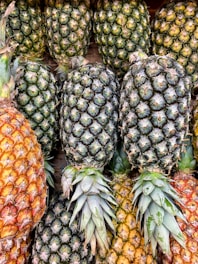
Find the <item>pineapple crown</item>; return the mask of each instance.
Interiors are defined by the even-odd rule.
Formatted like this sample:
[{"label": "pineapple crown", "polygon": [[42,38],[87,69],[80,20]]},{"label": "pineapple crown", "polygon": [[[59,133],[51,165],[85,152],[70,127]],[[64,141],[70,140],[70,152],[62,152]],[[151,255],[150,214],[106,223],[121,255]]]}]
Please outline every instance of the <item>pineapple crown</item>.
[{"label": "pineapple crown", "polygon": [[127,175],[131,170],[131,165],[128,159],[128,157],[124,150],[122,141],[118,142],[116,151],[115,151],[113,156],[107,167],[114,176],[118,176],[117,175],[121,176],[122,174]]},{"label": "pineapple crown", "polygon": [[14,80],[10,66],[12,55],[16,47],[17,46],[10,46],[9,43],[9,39],[7,42],[6,37],[6,27],[7,19],[10,14],[14,9],[15,5],[15,1],[13,1],[7,8],[5,12],[0,21],[0,70],[1,74],[0,81],[0,98],[4,99],[5,98],[10,98],[11,91],[13,90],[15,85]]}]

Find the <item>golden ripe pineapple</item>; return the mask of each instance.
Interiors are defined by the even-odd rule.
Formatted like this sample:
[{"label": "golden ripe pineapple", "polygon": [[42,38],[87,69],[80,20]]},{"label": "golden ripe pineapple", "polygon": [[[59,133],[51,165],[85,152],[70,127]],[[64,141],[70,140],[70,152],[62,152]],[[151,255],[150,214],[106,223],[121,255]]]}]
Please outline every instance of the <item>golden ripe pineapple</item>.
[{"label": "golden ripe pineapple", "polygon": [[2,245],[1,243],[0,259],[0,263],[13,264],[17,264],[28,263],[28,260],[30,256],[30,251],[29,251],[31,239],[30,240],[30,236],[27,240],[21,239],[22,240],[17,239],[7,240],[7,239],[3,241]]},{"label": "golden ripe pineapple", "polygon": [[96,259],[96,263],[99,264],[156,264],[156,261],[152,255],[151,247],[145,245],[144,239],[141,231],[140,222],[136,220],[137,207],[134,209],[131,201],[132,201],[134,194],[132,193],[133,181],[127,174],[130,172],[130,165],[123,150],[121,144],[115,153],[113,158],[110,164],[110,167],[114,177],[111,185],[117,202],[117,206],[115,209],[116,218],[113,222],[116,232],[115,234],[109,233],[110,247],[108,251],[104,252],[100,251]]},{"label": "golden ripe pineapple", "polygon": [[[9,245],[13,243],[19,248],[22,242],[27,240],[31,231],[40,220],[45,210],[45,204],[47,191],[43,157],[40,145],[37,140],[36,136],[30,125],[29,121],[14,107],[11,98],[11,92],[14,87],[14,76],[11,75],[10,62],[12,55],[14,51],[14,47],[9,45],[9,42],[5,40],[5,35],[6,21],[9,14],[14,9],[14,2],[12,2],[7,9],[0,22],[0,103],[0,190],[0,250],[0,258],[7,258],[6,262],[0,261],[0,263],[17,263],[19,256],[15,254],[9,259],[10,254]],[[20,264],[24,263],[21,260]]]},{"label": "golden ripe pineapple", "polygon": [[186,240],[186,244],[184,249],[176,240],[174,240],[171,236],[170,245],[171,252],[170,256],[162,255],[161,262],[159,263],[168,264],[178,264],[182,263],[189,264],[197,264],[198,262],[198,209],[198,180],[195,176],[194,172],[196,167],[196,162],[193,156],[193,152],[192,147],[190,142],[183,154],[179,163],[178,170],[174,175],[172,185],[180,196],[182,204],[181,207],[184,214],[186,218],[187,222],[184,221],[178,218],[177,220],[180,227],[184,235]]}]

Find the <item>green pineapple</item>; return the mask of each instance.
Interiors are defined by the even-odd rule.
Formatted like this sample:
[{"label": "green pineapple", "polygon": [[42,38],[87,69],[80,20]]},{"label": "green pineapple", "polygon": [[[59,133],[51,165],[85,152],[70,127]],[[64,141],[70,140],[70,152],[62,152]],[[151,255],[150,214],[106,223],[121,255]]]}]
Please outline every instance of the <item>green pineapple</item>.
[{"label": "green pineapple", "polygon": [[45,8],[44,15],[45,19],[46,37],[46,41],[50,54],[55,61],[60,65],[67,65],[69,58],[75,56],[84,56],[87,54],[88,48],[90,41],[92,25],[92,11],[90,7],[90,0],[77,0],[73,1],[69,0],[45,0]]},{"label": "green pineapple", "polygon": [[99,0],[96,5],[96,9],[94,13],[94,24],[93,28],[94,30],[95,40],[98,46],[99,52],[101,55],[104,63],[109,66],[115,71],[119,78],[122,78],[127,71],[130,64],[129,60],[129,56],[131,53],[140,49],[144,51],[145,53],[149,53],[150,45],[150,34],[151,32],[150,27],[149,12],[147,6],[145,2],[140,0],[132,0],[128,1],[124,0],[118,0],[114,1],[110,0]]},{"label": "green pineapple", "polygon": [[169,1],[163,5],[161,7],[155,14],[154,18],[152,22],[152,49],[154,54],[164,55],[167,54],[178,61],[182,65],[184,66],[188,74],[192,76],[192,80],[194,84],[194,91],[198,86],[198,55],[197,51],[198,47],[198,5],[196,0],[177,0],[175,1]]},{"label": "green pineapple", "polygon": [[101,249],[108,248],[107,229],[109,227],[114,230],[111,219],[115,217],[111,206],[116,203],[111,191],[108,181],[102,172],[104,167],[112,157],[115,150],[117,139],[118,101],[119,83],[114,73],[102,64],[98,63],[89,63],[80,66],[68,73],[67,79],[64,83],[61,95],[60,120],[60,137],[63,150],[70,165],[63,170],[62,181],[63,191],[68,198],[72,190],[71,204],[75,203],[71,224],[79,214],[79,226],[81,231],[85,232],[85,244],[91,243],[92,254],[95,255],[97,244]]},{"label": "green pineapple", "polygon": [[78,222],[75,220],[71,225],[69,224],[72,214],[72,206],[69,211],[67,209],[69,202],[62,194],[58,192],[53,194],[50,200],[48,208],[45,213],[45,214],[36,228],[34,240],[32,248],[31,263],[34,264],[75,264],[90,264],[92,259],[90,247],[84,247],[84,241],[85,239],[83,233],[79,231]]},{"label": "green pineapple", "polygon": [[[45,158],[46,164],[46,168],[49,173],[52,169],[49,165],[49,161],[53,156],[55,150],[56,150],[58,139],[58,130],[59,132],[58,123],[59,118],[58,111],[58,89],[55,78],[53,74],[47,66],[39,61],[34,61],[28,60],[26,61],[20,62],[19,70],[17,71],[18,77],[15,84],[17,92],[15,96],[15,100],[18,108],[26,117],[30,122],[32,129],[35,131],[38,141],[41,145],[42,150]],[[50,179],[50,173],[48,176],[48,180],[51,185],[54,185]]]},{"label": "green pineapple", "polygon": [[[26,56],[34,57],[34,56],[38,57],[42,57],[45,51],[45,46],[44,31],[42,14],[40,6],[40,0],[16,0],[15,8],[13,12],[9,15],[6,31],[7,36],[11,38],[11,45],[17,44],[14,55],[17,56],[21,55]],[[2,0],[0,3],[0,17],[4,13],[9,3],[13,1],[10,0]]]},{"label": "green pineapple", "polygon": [[191,95],[191,85],[190,78],[185,75],[185,71],[182,66],[173,59],[167,56],[154,55],[149,57],[142,53],[136,52],[131,56],[132,64],[124,78],[121,89],[120,110],[121,134],[124,141],[124,147],[133,168],[137,168],[140,173],[133,188],[134,193],[133,204],[138,206],[138,214],[137,218],[143,221],[144,238],[146,243],[151,242],[153,250],[153,254],[156,254],[156,248],[158,244],[165,254],[170,254],[170,248],[169,237],[170,233],[183,247],[185,244],[185,239],[175,219],[176,216],[184,220],[183,214],[175,204],[173,200],[179,201],[180,199],[173,187],[171,187],[169,180],[167,176],[177,163],[180,158],[186,136],[189,130],[189,122]]}]

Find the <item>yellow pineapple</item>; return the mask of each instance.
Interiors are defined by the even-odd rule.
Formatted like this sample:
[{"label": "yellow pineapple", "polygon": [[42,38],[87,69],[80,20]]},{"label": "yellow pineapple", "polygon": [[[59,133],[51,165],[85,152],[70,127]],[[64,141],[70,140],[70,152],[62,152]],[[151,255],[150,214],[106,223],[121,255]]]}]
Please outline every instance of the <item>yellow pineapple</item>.
[{"label": "yellow pineapple", "polygon": [[[29,121],[25,119],[24,115],[17,110],[12,103],[11,94],[14,88],[14,76],[11,74],[10,63],[15,47],[9,45],[9,41],[5,40],[5,32],[7,17],[14,8],[14,1],[8,7],[0,22],[0,110],[0,263],[12,264],[17,263],[20,258],[19,254],[11,254],[12,248],[16,246],[17,251],[28,238],[31,231],[40,220],[44,213],[46,205],[45,204],[47,191],[43,157],[40,145],[34,132],[31,128]],[[24,263],[22,260],[20,264]]]},{"label": "yellow pineapple", "polygon": [[145,245],[144,239],[141,231],[140,222],[136,220],[137,207],[134,210],[132,203],[133,195],[132,191],[133,184],[133,180],[127,175],[130,170],[130,165],[123,150],[119,145],[110,164],[114,178],[112,182],[112,187],[118,205],[115,209],[116,218],[113,222],[116,232],[115,234],[109,233],[110,247],[108,251],[100,251],[96,258],[96,264],[131,264],[129,263],[137,264],[152,264],[157,263],[152,255],[152,251],[150,246]]}]

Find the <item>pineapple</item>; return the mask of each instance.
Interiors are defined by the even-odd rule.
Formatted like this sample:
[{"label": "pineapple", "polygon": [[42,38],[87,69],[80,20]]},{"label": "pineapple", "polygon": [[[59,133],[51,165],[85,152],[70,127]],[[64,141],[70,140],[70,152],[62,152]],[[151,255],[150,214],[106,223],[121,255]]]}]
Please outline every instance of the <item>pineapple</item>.
[{"label": "pineapple", "polygon": [[184,141],[189,129],[189,122],[191,95],[191,84],[190,77],[185,75],[185,70],[178,62],[167,56],[162,56],[156,55],[148,56],[142,52],[135,52],[131,57],[131,67],[124,77],[121,89],[120,104],[120,114],[121,136],[124,142],[124,148],[128,156],[132,169],[138,169],[140,173],[133,187],[134,195],[132,203],[138,206],[138,219],[142,220],[142,226],[144,230],[144,235],[145,243],[151,242],[153,253],[155,256],[157,244],[165,254],[170,254],[170,248],[169,237],[170,233],[182,246],[185,246],[185,239],[175,219],[176,216],[184,219],[182,212],[175,204],[173,200],[179,201],[179,196],[171,185],[167,176],[177,163],[184,147]]},{"label": "pineapple", "polygon": [[79,217],[79,222],[80,230],[85,232],[85,245],[91,243],[92,254],[95,255],[97,244],[101,249],[108,248],[107,232],[107,228],[114,230],[112,220],[115,216],[111,207],[116,202],[111,192],[108,179],[103,174],[104,167],[112,157],[116,147],[117,137],[118,105],[118,101],[119,83],[114,73],[101,63],[84,63],[82,59],[82,65],[78,65],[77,68],[70,71],[63,86],[61,94],[60,121],[60,137],[62,148],[65,153],[69,165],[63,170],[62,180],[63,192],[69,199],[71,191],[72,193],[70,204],[75,204],[74,210],[70,222]]},{"label": "pineapple", "polygon": [[95,40],[98,46],[98,49],[104,63],[110,67],[116,72],[117,76],[121,79],[127,71],[130,65],[129,58],[131,53],[135,51],[140,49],[144,51],[145,53],[149,53],[150,47],[150,34],[151,32],[150,27],[149,12],[147,6],[145,2],[140,0],[132,0],[128,1],[124,0],[118,0],[114,1],[110,0],[98,0],[96,4],[96,9],[94,13],[94,24],[93,28],[94,32]]},{"label": "pineapple", "polygon": [[[14,1],[8,7],[4,15],[2,15],[0,23],[0,66],[1,70],[0,83],[0,98],[1,102],[0,113],[0,175],[0,250],[0,258],[3,262],[2,258],[6,258],[6,263],[17,263],[18,255],[10,253],[10,247],[14,246],[19,248],[23,246],[23,241],[27,240],[32,229],[37,225],[44,213],[46,206],[46,197],[47,193],[46,178],[44,167],[44,161],[40,145],[37,140],[36,136],[30,125],[29,121],[13,106],[11,93],[14,88],[14,76],[11,74],[10,63],[15,47],[10,45],[9,41],[6,41],[5,34],[6,22],[8,15],[14,10]],[[20,264],[24,263],[21,260]]]},{"label": "pineapple", "polygon": [[2,244],[1,243],[0,256],[0,263],[3,264],[19,264],[28,263],[30,255],[30,246],[31,240],[29,236],[27,239],[14,239],[4,240]]},{"label": "pineapple", "polygon": [[115,236],[109,233],[110,244],[110,248],[105,252],[98,252],[96,263],[99,264],[117,264],[121,263],[128,264],[132,263],[135,264],[153,264],[157,261],[153,258],[151,249],[149,245],[145,247],[144,243],[144,239],[142,235],[140,223],[136,221],[137,208],[133,209],[131,201],[133,198],[133,193],[131,192],[133,184],[133,180],[129,177],[130,169],[130,164],[124,151],[123,150],[121,141],[117,148],[117,149],[109,165],[109,169],[111,170],[113,178],[111,184],[118,205],[115,209],[116,213],[116,221],[114,221],[116,232]]},{"label": "pineapple", "polygon": [[198,47],[198,5],[196,0],[177,0],[175,1],[169,1],[160,7],[156,13],[152,22],[152,50],[154,54],[165,55],[167,54],[177,60],[180,64],[184,66],[188,74],[192,76],[192,80],[194,85],[193,92],[198,86],[198,55],[197,51]]},{"label": "pineapple", "polygon": [[35,132],[37,137],[38,142],[41,144],[42,151],[45,159],[46,168],[48,173],[48,183],[53,187],[52,177],[50,171],[51,169],[53,173],[53,171],[49,160],[53,158],[53,152],[57,149],[58,135],[58,118],[59,120],[58,111],[58,89],[55,78],[53,74],[50,70],[45,64],[38,61],[26,60],[28,61],[21,62],[17,72],[18,76],[15,87],[17,91],[15,96],[15,100],[17,104],[17,108],[21,111],[30,122],[32,128]]},{"label": "pineapple", "polygon": [[33,264],[58,264],[62,263],[73,264],[90,264],[92,259],[90,247],[84,247],[84,237],[83,233],[79,231],[78,223],[76,219],[70,226],[69,224],[72,214],[73,207],[68,211],[67,209],[69,202],[62,193],[57,192],[53,193],[50,199],[48,209],[36,228],[34,242],[32,248],[32,255],[31,259]]},{"label": "pineapple", "polygon": [[[42,57],[44,53],[45,49],[45,40],[44,35],[43,20],[40,5],[40,0],[16,0],[15,9],[10,15],[8,19],[8,23],[6,31],[8,37],[11,38],[10,42],[12,46],[18,44],[15,50],[14,56],[18,56],[20,55],[33,57],[35,56],[38,57]],[[0,16],[4,13],[5,9],[12,0],[1,0],[0,5]]]},{"label": "pineapple", "polygon": [[172,185],[180,196],[182,201],[181,207],[186,218],[187,223],[178,218],[178,223],[185,236],[186,240],[186,248],[182,248],[179,243],[172,238],[170,243],[171,251],[171,255],[169,256],[163,255],[161,260],[163,264],[169,264],[167,263],[175,264],[177,263],[194,264],[198,263],[198,250],[197,252],[198,245],[198,241],[197,237],[198,233],[198,210],[197,212],[198,204],[198,179],[196,179],[194,174],[196,166],[196,162],[193,156],[193,152],[191,142],[186,148],[185,152],[182,154],[181,159],[178,166],[178,171],[174,174],[173,178]]},{"label": "pineapple", "polygon": [[92,27],[92,11],[90,8],[90,0],[45,0],[45,8],[44,15],[45,19],[46,37],[46,41],[49,52],[52,57],[57,63],[57,64],[62,66],[68,64],[69,57],[78,56],[86,56],[90,42],[91,31]]}]

